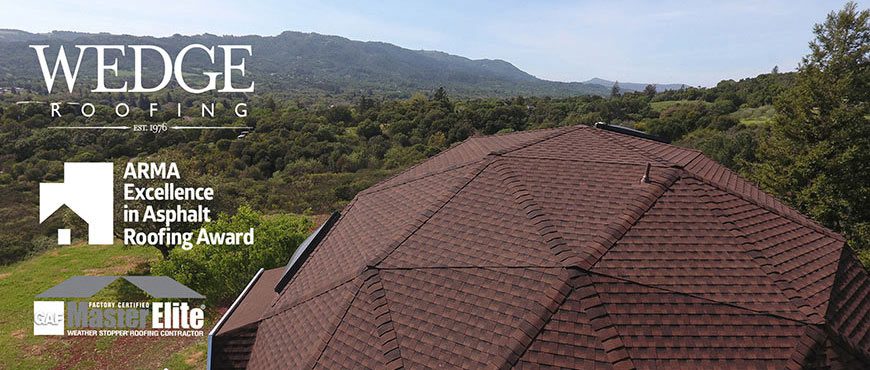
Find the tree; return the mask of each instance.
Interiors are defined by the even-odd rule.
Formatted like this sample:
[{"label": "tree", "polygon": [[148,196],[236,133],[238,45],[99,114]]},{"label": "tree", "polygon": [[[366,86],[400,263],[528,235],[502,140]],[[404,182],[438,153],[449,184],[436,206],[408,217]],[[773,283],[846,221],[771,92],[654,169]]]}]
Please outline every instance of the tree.
[{"label": "tree", "polygon": [[620,87],[618,81],[615,81],[613,87],[612,85],[611,93],[611,97],[615,97],[620,95]]},{"label": "tree", "polygon": [[144,95],[140,93],[137,100],[137,105],[140,109],[144,110],[148,110],[150,106],[150,101],[147,96]]},{"label": "tree", "polygon": [[152,272],[157,275],[169,276],[203,294],[209,304],[220,305],[229,303],[242,291],[252,275],[260,268],[276,268],[286,264],[295,250],[304,239],[314,225],[308,217],[290,214],[282,214],[265,216],[243,205],[233,216],[223,214],[216,220],[204,226],[209,232],[244,232],[253,227],[256,231],[254,245],[225,245],[221,244],[195,245],[188,251],[177,249],[172,251],[172,258],[165,259],[154,264]]},{"label": "tree", "polygon": [[813,31],[816,37],[810,44],[811,53],[802,60],[794,85],[783,93],[775,102],[777,113],[770,134],[761,143],[759,153],[761,163],[757,166],[754,177],[761,185],[826,226],[844,234],[854,248],[865,251],[870,241],[870,131],[868,96],[870,92],[870,62],[867,57],[870,50],[870,10],[858,10],[855,2],[849,2],[842,10],[830,13],[822,24],[816,24]]},{"label": "tree", "polygon": [[655,95],[657,91],[656,86],[653,84],[649,84],[645,86],[644,92],[646,95],[651,97]]},{"label": "tree", "polygon": [[779,69],[777,65],[776,65],[772,68],[771,73],[771,74],[775,75],[779,73]]},{"label": "tree", "polygon": [[434,98],[434,100],[442,103],[445,104],[449,103],[449,99],[446,92],[445,88],[442,86],[435,91]]}]

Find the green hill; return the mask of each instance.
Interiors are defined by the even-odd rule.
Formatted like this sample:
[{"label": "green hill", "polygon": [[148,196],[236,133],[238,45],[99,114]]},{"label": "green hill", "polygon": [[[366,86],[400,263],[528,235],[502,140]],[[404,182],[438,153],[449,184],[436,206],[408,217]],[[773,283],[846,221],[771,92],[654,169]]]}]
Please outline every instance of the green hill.
[{"label": "green hill", "polygon": [[[27,46],[34,44],[49,44],[56,55],[58,45],[65,45],[68,58],[74,62],[77,55],[74,45],[89,44],[115,44],[119,45],[146,44],[161,46],[174,56],[184,46],[195,43],[208,45],[231,44],[252,45],[254,56],[246,59],[247,76],[257,81],[257,92],[277,91],[286,94],[371,94],[395,97],[407,97],[417,91],[431,91],[443,85],[456,96],[472,97],[543,96],[568,96],[610,93],[608,89],[601,86],[573,82],[569,83],[541,80],[502,60],[474,60],[437,51],[411,50],[381,42],[360,42],[341,37],[312,33],[284,32],[276,36],[220,36],[208,34],[189,36],[176,35],[161,38],[121,35],[60,32],[37,34],[14,30],[0,30],[0,86],[26,87],[40,93],[45,90],[35,51]],[[191,55],[186,66],[191,72],[211,68],[210,62],[202,55]],[[94,78],[96,58],[91,50],[90,57],[84,60],[82,72],[83,78]],[[161,66],[159,56],[145,54],[145,65]],[[120,62],[120,70],[132,70],[132,57]],[[145,72],[156,81],[158,71],[149,71]]]}]

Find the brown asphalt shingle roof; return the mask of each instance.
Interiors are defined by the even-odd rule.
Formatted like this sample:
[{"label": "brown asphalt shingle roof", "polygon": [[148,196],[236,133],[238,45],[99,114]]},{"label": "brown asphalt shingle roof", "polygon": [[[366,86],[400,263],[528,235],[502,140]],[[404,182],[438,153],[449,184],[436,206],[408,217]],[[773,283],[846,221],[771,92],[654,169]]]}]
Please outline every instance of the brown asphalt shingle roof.
[{"label": "brown asphalt shingle roof", "polygon": [[[359,194],[280,294],[270,293],[276,279],[261,279],[244,299],[258,301],[240,314],[234,313],[214,339],[212,366],[286,369],[309,368],[579,368],[588,369],[727,368],[870,368],[870,278],[839,236],[803,216],[696,151],[584,126],[562,128],[473,138]],[[651,164],[651,183],[640,182],[647,164]],[[278,268],[263,276],[280,274]]]}]

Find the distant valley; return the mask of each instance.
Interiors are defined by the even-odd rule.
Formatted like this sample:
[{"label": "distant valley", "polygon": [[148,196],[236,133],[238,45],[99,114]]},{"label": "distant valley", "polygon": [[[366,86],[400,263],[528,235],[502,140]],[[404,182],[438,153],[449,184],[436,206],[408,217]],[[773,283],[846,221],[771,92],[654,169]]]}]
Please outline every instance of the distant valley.
[{"label": "distant valley", "polygon": [[685,84],[677,84],[673,83],[665,84],[655,83],[651,82],[647,83],[637,83],[617,81],[612,81],[599,78],[593,78],[583,82],[585,84],[602,86],[609,90],[612,88],[615,83],[618,83],[621,92],[637,92],[644,91],[645,87],[651,84],[655,86],[657,91],[678,90],[689,86]]}]

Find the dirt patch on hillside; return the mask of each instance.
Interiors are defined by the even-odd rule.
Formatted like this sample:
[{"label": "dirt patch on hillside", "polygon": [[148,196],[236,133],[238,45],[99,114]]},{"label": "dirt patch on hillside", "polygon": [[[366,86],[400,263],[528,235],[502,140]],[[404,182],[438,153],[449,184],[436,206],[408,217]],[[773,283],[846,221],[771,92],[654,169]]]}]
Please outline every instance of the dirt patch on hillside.
[{"label": "dirt patch on hillside", "polygon": [[19,329],[14,331],[10,334],[13,338],[18,339],[22,339],[25,337],[26,333],[27,332],[23,329]]},{"label": "dirt patch on hillside", "polygon": [[185,359],[185,363],[188,365],[193,366],[202,361],[205,355],[206,354],[202,351],[196,351],[189,356]]},{"label": "dirt patch on hillside", "polygon": [[87,269],[83,271],[85,275],[124,275],[136,269],[143,261],[142,259],[134,256],[116,256],[108,260],[107,267],[92,269]]}]

